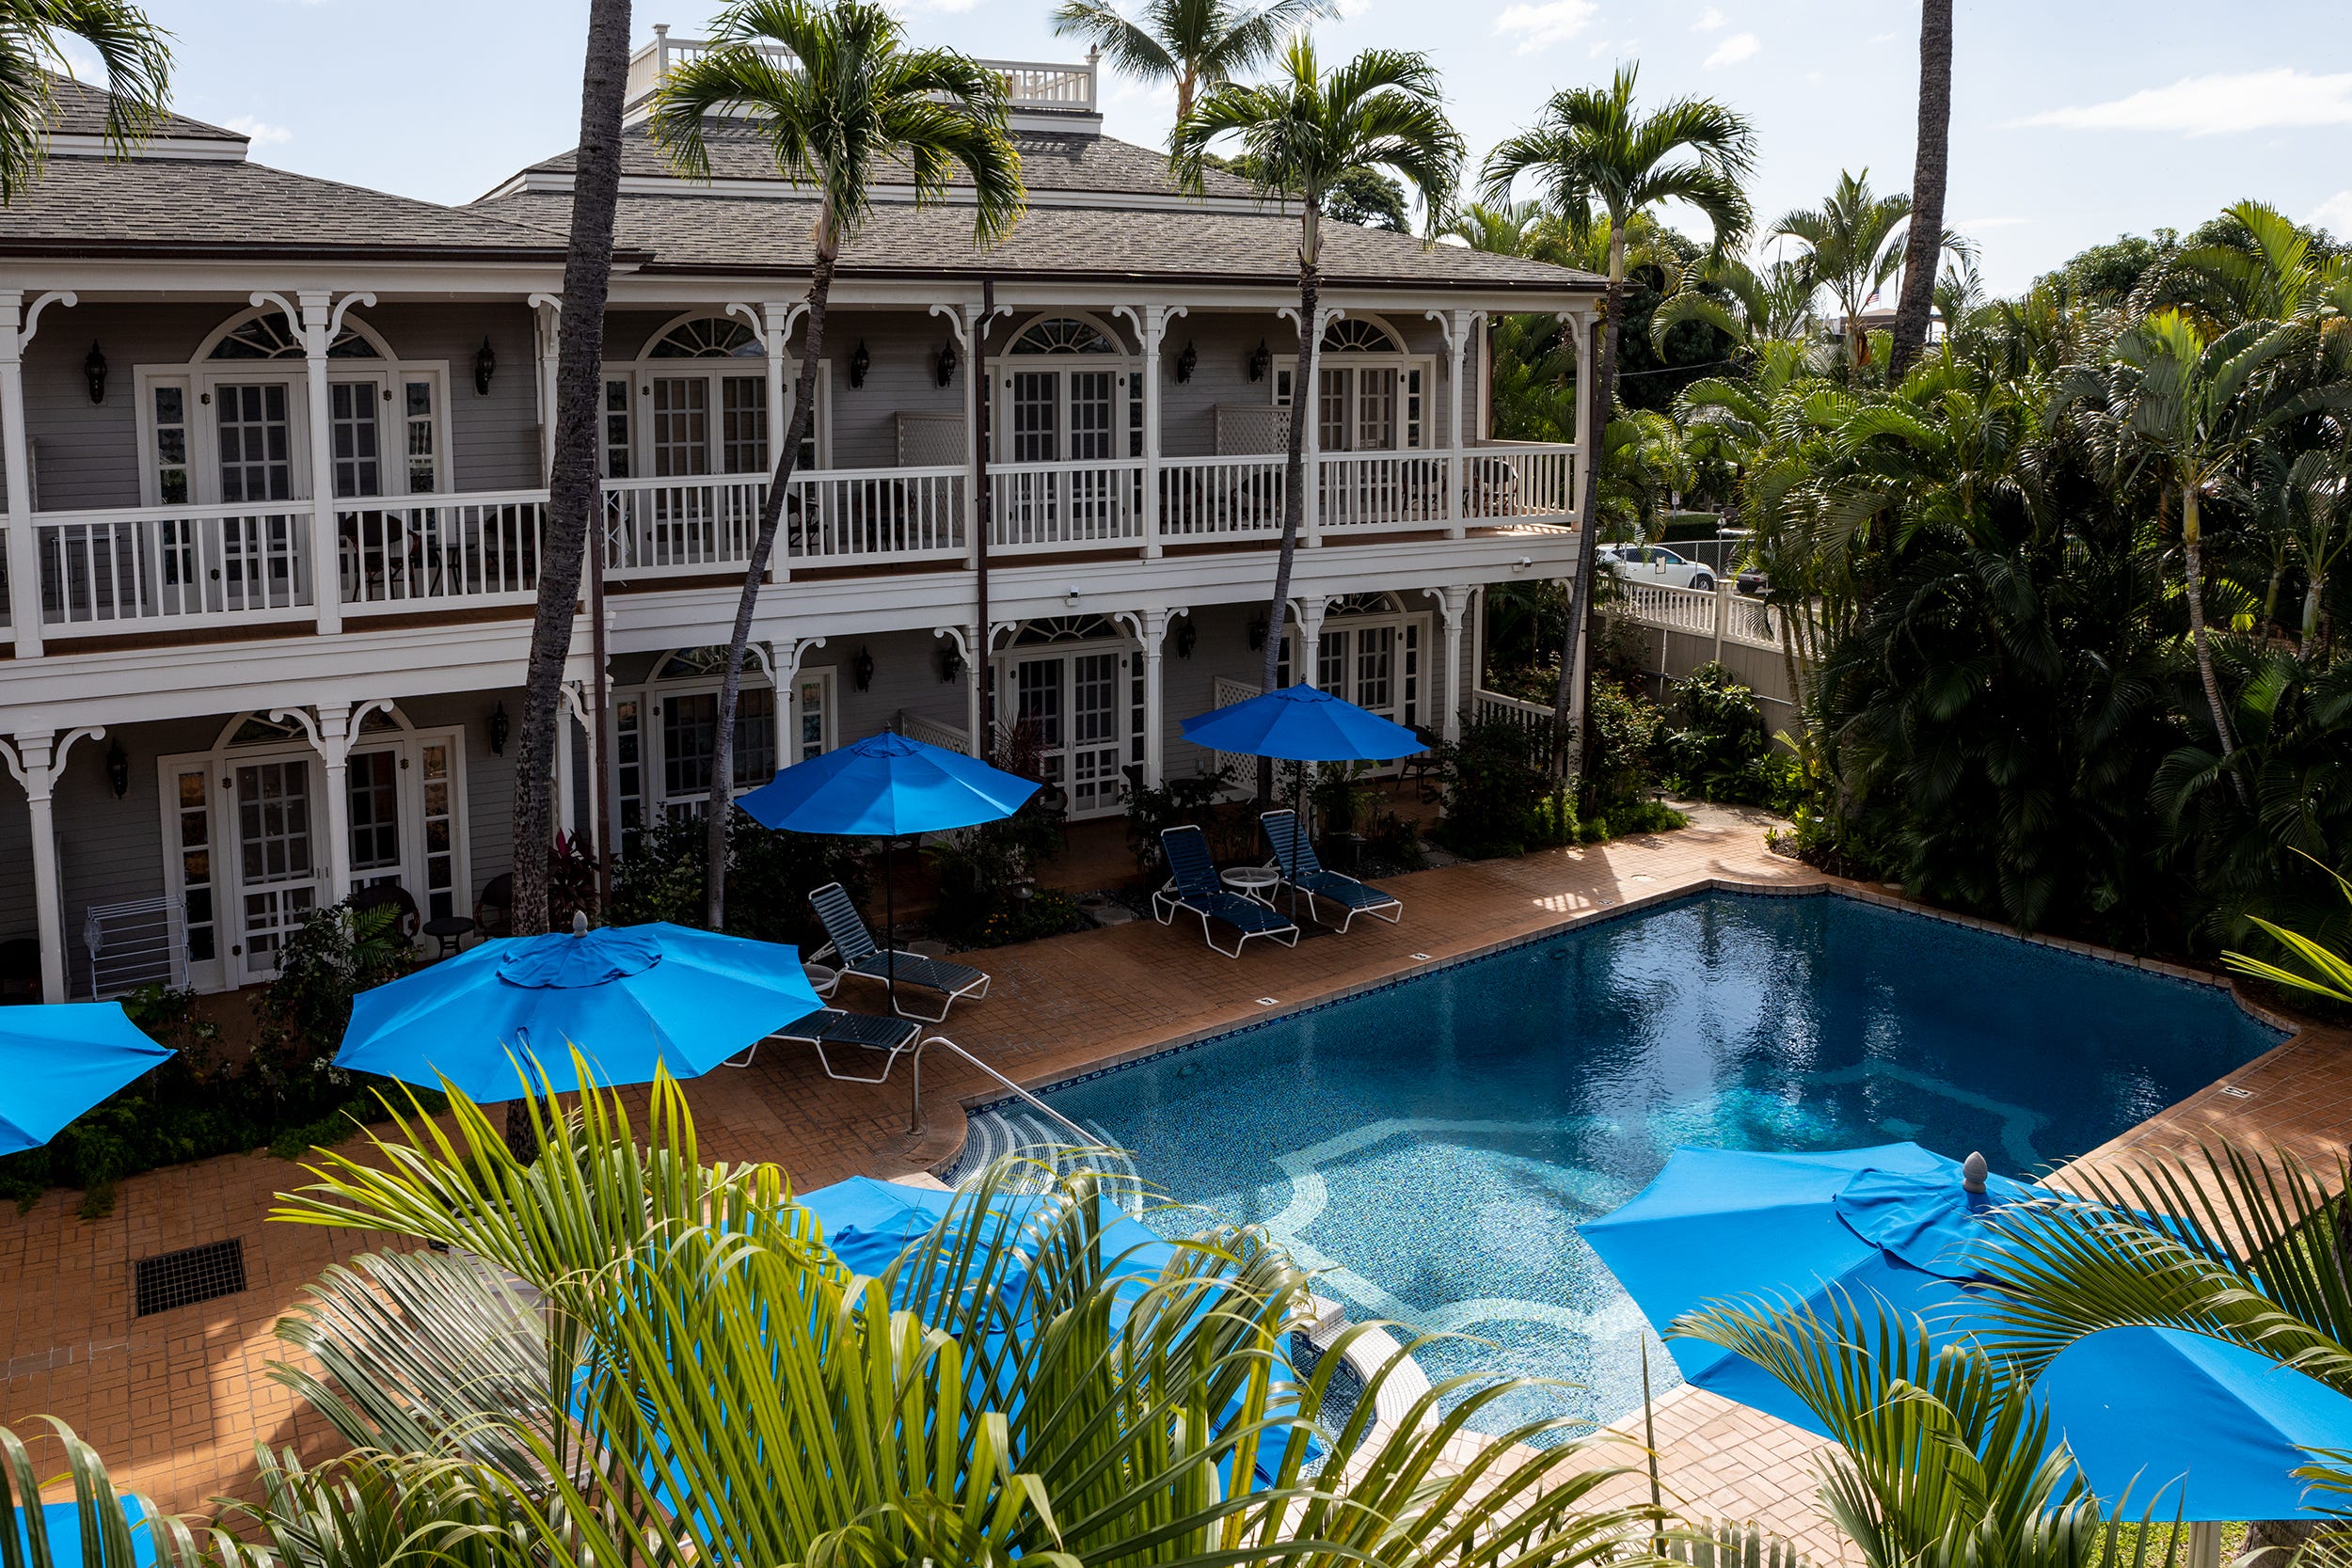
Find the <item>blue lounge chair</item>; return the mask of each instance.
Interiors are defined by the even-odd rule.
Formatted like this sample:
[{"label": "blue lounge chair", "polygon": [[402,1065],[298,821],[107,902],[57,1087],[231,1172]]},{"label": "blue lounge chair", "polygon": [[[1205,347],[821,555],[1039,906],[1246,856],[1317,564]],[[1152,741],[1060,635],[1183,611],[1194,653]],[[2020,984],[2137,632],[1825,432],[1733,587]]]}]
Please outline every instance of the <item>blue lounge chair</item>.
[{"label": "blue lounge chair", "polygon": [[[1163,830],[1161,837],[1171,875],[1172,893],[1167,887],[1153,893],[1153,911],[1162,926],[1171,926],[1177,909],[1192,911],[1202,919],[1204,941],[1220,955],[1238,958],[1248,939],[1266,935],[1295,946],[1300,933],[1295,922],[1263,904],[1227,890],[1221,882],[1199,827],[1188,825]],[[1226,924],[1238,933],[1235,946],[1230,951],[1216,944],[1211,929],[1212,920]]]},{"label": "blue lounge chair", "polygon": [[1291,889],[1294,914],[1299,894],[1307,895],[1310,918],[1315,918],[1313,900],[1319,897],[1339,907],[1343,913],[1337,928],[1344,934],[1358,913],[1369,914],[1395,925],[1401,920],[1403,905],[1395,895],[1322,866],[1309,836],[1301,831],[1295,811],[1284,809],[1262,813],[1261,820],[1280,872],[1282,884]]},{"label": "blue lounge chair", "polygon": [[[773,1032],[767,1039],[812,1044],[827,1075],[839,1081],[876,1084],[885,1082],[900,1055],[912,1053],[918,1057],[923,1039],[917,1023],[902,1019],[857,1013],[829,1006],[811,1013]],[[827,1053],[826,1046],[855,1048],[883,1056],[880,1071],[872,1075],[846,1072],[835,1068]],[[756,1042],[737,1056],[726,1059],[725,1066],[750,1068],[762,1041]]]},{"label": "blue lounge chair", "polygon": [[[854,975],[889,984],[894,971],[898,986],[893,988],[893,1006],[902,1016],[929,1022],[943,1022],[956,999],[986,997],[991,976],[977,969],[903,951],[884,950],[875,941],[841,884],[835,882],[814,891],[809,897],[831,941],[810,957],[815,961],[833,954],[843,977]],[[906,1006],[903,987],[943,993],[942,1010],[934,1016]]]}]

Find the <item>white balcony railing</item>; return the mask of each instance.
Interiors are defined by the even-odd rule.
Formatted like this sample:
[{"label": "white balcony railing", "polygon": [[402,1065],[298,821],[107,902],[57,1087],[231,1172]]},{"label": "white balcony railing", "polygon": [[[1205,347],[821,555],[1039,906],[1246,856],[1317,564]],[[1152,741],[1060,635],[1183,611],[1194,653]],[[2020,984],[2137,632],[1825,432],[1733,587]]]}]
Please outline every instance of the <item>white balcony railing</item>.
[{"label": "white balcony railing", "polygon": [[246,505],[182,506],[37,515],[35,531],[41,572],[42,622],[46,627],[161,621],[186,627],[301,620],[312,613],[311,513],[309,502],[276,502],[262,508]]},{"label": "white balcony railing", "polygon": [[1271,534],[1280,530],[1287,477],[1287,458],[1279,454],[1162,460],[1160,529],[1170,543]]},{"label": "white balcony railing", "polygon": [[1011,554],[1116,546],[1143,543],[1142,459],[1104,462],[1001,464],[991,466],[992,549]]},{"label": "white balcony railing", "polygon": [[1727,581],[1711,592],[1679,588],[1635,578],[1621,582],[1614,611],[1639,624],[1764,649],[1779,650],[1782,609],[1739,594]]},{"label": "white balcony railing", "polygon": [[528,601],[536,594],[546,501],[544,492],[509,492],[406,500],[336,513],[341,601],[356,613],[387,612],[470,604]]},{"label": "white balcony railing", "polygon": [[[35,514],[31,534],[44,627],[247,626],[315,619],[331,632],[342,617],[527,603],[536,594],[548,500],[544,490],[328,501],[321,518],[310,500]],[[1284,456],[1272,453],[1158,460],[1155,478],[1145,460],[991,465],[990,549],[1015,557],[1271,539],[1279,533],[1287,479]],[[1526,446],[1444,451],[1332,453],[1318,458],[1302,532],[1307,544],[1395,531],[1568,523],[1576,470],[1570,448]],[[971,547],[972,474],[963,465],[807,471],[793,476],[779,519],[773,572],[962,561]],[[617,583],[721,577],[740,571],[750,557],[769,483],[764,475],[715,475],[610,481],[603,487],[603,560]],[[0,636],[7,636],[8,574],[17,563],[0,555]],[[314,537],[332,538],[326,562],[313,562]],[[319,572],[329,572],[329,603],[317,605]]]},{"label": "white balcony railing", "polygon": [[[1073,63],[1056,63],[986,59],[977,62],[994,71],[1003,79],[1012,110],[1060,110],[1091,114],[1098,110],[1098,71],[1095,59]],[[630,113],[644,111],[665,76],[678,66],[708,53],[716,46],[711,40],[670,36],[666,25],[657,25],[653,40],[637,48],[629,57],[624,101]],[[791,61],[791,53],[777,45],[759,45],[758,51],[782,66]]]}]

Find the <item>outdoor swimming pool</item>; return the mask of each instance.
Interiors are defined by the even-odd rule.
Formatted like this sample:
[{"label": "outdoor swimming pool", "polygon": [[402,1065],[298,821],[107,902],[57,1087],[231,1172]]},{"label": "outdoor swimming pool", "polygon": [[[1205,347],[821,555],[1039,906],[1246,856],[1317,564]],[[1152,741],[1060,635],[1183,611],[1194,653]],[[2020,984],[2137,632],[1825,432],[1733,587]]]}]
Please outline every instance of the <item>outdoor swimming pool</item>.
[{"label": "outdoor swimming pool", "polygon": [[[2023,1175],[2089,1150],[2268,1049],[2281,1037],[2238,1009],[2224,991],[1840,896],[1708,894],[1579,927],[1055,1088],[1048,1102],[1133,1153],[1138,1172],[1168,1198],[1267,1226],[1359,1317],[1471,1334],[1486,1343],[1440,1345],[1420,1357],[1433,1379],[1482,1368],[1562,1379],[1582,1386],[1517,1404],[1510,1420],[1558,1408],[1605,1423],[1639,1405],[1640,1316],[1573,1228],[1639,1192],[1677,1144],[1794,1151],[1913,1140],[1955,1158],[1981,1148],[1996,1169]],[[1024,1125],[1016,1108],[976,1116],[975,1147],[999,1146]],[[1677,1374],[1653,1341],[1651,1377],[1661,1391]]]}]

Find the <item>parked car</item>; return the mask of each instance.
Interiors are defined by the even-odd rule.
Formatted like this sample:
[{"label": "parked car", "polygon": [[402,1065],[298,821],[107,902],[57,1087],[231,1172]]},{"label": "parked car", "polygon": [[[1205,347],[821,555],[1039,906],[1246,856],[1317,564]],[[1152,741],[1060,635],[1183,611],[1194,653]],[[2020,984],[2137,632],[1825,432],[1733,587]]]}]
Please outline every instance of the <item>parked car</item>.
[{"label": "parked car", "polygon": [[1717,580],[1713,570],[1702,562],[1689,561],[1667,547],[1653,545],[1617,544],[1598,546],[1597,558],[1601,568],[1629,581],[1645,581],[1703,592],[1713,592]]},{"label": "parked car", "polygon": [[1751,567],[1739,573],[1735,580],[1736,592],[1744,596],[1761,598],[1768,594],[1770,588],[1768,574],[1762,568]]}]

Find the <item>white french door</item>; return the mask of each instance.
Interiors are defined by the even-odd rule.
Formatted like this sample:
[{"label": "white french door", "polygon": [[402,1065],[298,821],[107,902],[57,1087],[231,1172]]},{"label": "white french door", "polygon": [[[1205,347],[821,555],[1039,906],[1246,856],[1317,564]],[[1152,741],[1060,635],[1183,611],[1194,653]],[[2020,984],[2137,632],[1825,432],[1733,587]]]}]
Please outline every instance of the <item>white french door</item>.
[{"label": "white french door", "polygon": [[1067,791],[1072,819],[1103,816],[1123,809],[1121,768],[1128,760],[1133,719],[1129,675],[1130,655],[1120,649],[1097,649],[1018,655],[1000,661],[998,711],[1016,722],[1033,723],[1041,741],[1044,779]]}]

